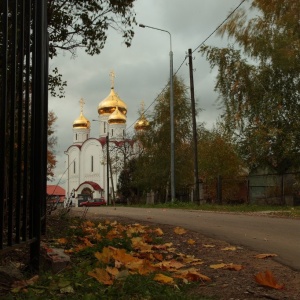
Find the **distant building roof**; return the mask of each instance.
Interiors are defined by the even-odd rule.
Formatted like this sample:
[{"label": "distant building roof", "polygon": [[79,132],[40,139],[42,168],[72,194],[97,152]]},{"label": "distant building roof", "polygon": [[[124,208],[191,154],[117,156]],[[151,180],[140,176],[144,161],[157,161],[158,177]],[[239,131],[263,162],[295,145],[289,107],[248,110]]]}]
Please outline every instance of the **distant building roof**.
[{"label": "distant building roof", "polygon": [[65,196],[66,192],[64,191],[66,190],[61,187],[57,185],[47,185],[47,195],[64,196]]},{"label": "distant building roof", "polygon": [[103,188],[98,184],[92,181],[86,181],[82,183],[77,187],[76,192],[82,185],[87,184],[93,187],[94,190],[99,191],[103,191]]}]

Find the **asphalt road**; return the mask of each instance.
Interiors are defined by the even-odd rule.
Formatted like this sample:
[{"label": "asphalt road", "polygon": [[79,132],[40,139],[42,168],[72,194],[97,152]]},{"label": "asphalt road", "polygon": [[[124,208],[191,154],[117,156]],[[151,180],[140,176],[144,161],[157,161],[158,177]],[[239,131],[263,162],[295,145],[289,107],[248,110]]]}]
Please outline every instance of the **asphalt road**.
[{"label": "asphalt road", "polygon": [[[234,245],[243,246],[261,253],[273,253],[278,254],[277,261],[294,269],[300,271],[300,220],[269,217],[265,215],[252,215],[228,213],[220,213],[192,210],[164,209],[152,209],[124,207],[89,207],[88,213],[99,215],[99,217],[112,216],[119,216],[133,219],[139,221],[143,221],[152,222],[158,224],[166,224],[183,227],[200,233],[213,238],[226,241]],[[85,208],[72,208],[72,210],[83,211]]]}]

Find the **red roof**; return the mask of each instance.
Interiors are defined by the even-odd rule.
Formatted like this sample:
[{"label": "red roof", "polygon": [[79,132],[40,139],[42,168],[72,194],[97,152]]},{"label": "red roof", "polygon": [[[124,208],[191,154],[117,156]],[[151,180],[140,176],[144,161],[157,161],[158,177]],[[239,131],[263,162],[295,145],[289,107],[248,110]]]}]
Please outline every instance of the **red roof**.
[{"label": "red roof", "polygon": [[84,184],[87,184],[92,186],[94,190],[98,191],[97,190],[103,191],[103,187],[102,189],[101,186],[98,184],[92,181],[86,181],[82,183],[81,183],[76,190],[77,191],[80,187],[81,186]]},{"label": "red roof", "polygon": [[64,196],[65,196],[66,192],[64,191],[66,190],[61,187],[57,185],[47,185],[47,195]]}]

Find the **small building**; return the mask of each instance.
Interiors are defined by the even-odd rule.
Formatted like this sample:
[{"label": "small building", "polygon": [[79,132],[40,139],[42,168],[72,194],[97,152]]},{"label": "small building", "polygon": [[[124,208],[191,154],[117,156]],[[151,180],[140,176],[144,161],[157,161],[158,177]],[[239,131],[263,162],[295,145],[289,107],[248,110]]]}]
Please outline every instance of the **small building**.
[{"label": "small building", "polygon": [[56,204],[60,206],[63,206],[66,194],[65,189],[57,185],[47,185],[47,204],[50,205]]}]

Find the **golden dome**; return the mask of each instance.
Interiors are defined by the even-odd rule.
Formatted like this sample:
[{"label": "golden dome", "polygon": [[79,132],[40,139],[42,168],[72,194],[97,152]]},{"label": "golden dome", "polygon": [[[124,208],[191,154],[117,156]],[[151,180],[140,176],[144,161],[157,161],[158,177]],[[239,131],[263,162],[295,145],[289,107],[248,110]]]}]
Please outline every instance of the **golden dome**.
[{"label": "golden dome", "polygon": [[90,127],[90,121],[88,120],[84,117],[82,112],[81,111],[79,118],[74,121],[73,124],[73,128],[85,128],[89,129]]},{"label": "golden dome", "polygon": [[148,129],[148,128],[150,124],[148,120],[146,118],[144,114],[145,108],[145,104],[143,100],[141,103],[140,113],[140,117],[135,124],[134,127],[136,131],[142,131]]},{"label": "golden dome", "polygon": [[109,95],[103,100],[99,103],[98,108],[98,114],[100,115],[107,114],[111,114],[115,111],[117,106],[122,113],[122,114],[126,115],[127,111],[127,106],[119,97],[115,92],[113,87],[112,87]]},{"label": "golden dome", "polygon": [[126,121],[126,116],[120,111],[118,106],[117,105],[113,113],[109,116],[108,121],[109,124],[124,124]]},{"label": "golden dome", "polygon": [[138,121],[135,123],[134,127],[136,131],[144,130],[148,129],[149,125],[150,125],[149,121],[145,118],[144,114],[142,114]]}]

